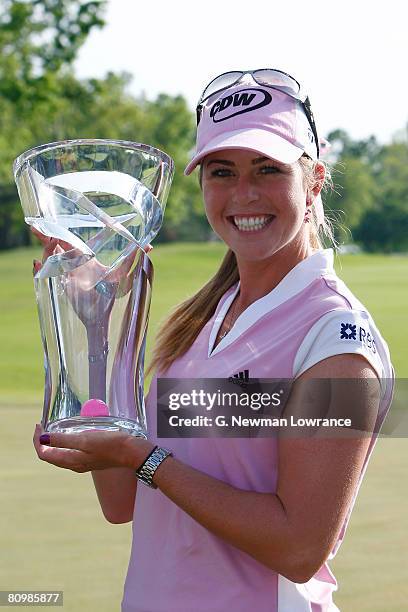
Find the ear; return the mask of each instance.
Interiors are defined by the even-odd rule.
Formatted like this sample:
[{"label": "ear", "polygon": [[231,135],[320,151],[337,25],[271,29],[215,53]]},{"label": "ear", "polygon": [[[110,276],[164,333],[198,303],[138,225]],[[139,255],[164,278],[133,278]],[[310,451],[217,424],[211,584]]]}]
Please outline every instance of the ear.
[{"label": "ear", "polygon": [[323,163],[317,161],[314,168],[314,182],[313,186],[309,189],[308,194],[310,201],[311,205],[315,199],[320,193],[322,189],[324,182],[326,173],[326,169]]}]

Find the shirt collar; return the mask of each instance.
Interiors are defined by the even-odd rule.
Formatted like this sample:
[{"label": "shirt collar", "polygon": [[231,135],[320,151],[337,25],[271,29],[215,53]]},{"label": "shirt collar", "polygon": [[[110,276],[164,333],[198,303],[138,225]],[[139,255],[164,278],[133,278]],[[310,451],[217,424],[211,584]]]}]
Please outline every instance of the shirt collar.
[{"label": "shirt collar", "polygon": [[292,269],[288,273],[273,290],[250,305],[237,319],[232,329],[219,343],[212,352],[212,349],[219,329],[232,302],[239,291],[240,285],[239,281],[234,291],[226,299],[219,311],[213,325],[209,340],[208,357],[215,355],[233,342],[262,316],[266,314],[302,291],[319,277],[327,275],[334,274],[334,255],[332,249],[324,249],[316,252],[300,262]]}]

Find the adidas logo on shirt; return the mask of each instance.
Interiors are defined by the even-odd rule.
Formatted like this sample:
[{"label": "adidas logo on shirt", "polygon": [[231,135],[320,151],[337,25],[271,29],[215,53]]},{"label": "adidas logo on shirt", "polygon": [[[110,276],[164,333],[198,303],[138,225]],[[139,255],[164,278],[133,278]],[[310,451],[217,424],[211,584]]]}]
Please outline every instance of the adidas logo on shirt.
[{"label": "adidas logo on shirt", "polygon": [[244,387],[249,383],[249,370],[247,369],[238,373],[228,378],[229,381]]}]

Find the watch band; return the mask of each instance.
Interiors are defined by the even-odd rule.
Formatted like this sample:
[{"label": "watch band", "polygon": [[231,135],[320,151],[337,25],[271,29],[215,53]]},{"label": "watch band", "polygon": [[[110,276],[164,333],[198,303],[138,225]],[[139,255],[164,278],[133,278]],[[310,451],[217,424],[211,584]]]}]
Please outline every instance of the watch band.
[{"label": "watch band", "polygon": [[160,465],[168,456],[172,456],[172,452],[168,450],[158,446],[156,446],[140,467],[136,471],[136,475],[138,479],[146,485],[152,488],[156,489],[158,487],[153,482],[153,477],[157,469]]}]

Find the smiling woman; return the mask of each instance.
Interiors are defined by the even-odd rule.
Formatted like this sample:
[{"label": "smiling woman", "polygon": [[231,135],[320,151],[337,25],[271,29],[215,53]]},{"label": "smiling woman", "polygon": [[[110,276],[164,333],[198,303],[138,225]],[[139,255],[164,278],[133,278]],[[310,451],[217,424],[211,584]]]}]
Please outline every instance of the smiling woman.
[{"label": "smiling woman", "polygon": [[[301,432],[298,439],[231,440],[227,439],[165,441],[184,462],[232,486],[230,507],[223,495],[212,497],[212,482],[205,482],[205,496],[192,489],[194,499],[181,503],[182,491],[169,497],[210,531],[206,534],[184,514],[185,522],[171,539],[176,550],[186,550],[188,531],[189,569],[184,579],[195,594],[188,604],[201,611],[201,584],[212,583],[212,599],[205,609],[219,611],[230,608],[246,611],[254,606],[265,612],[337,611],[331,596],[337,585],[326,561],[335,555],[344,535],[361,479],[375,443],[376,434],[390,406],[393,372],[387,346],[366,309],[334,274],[332,250],[323,248],[323,237],[331,238],[330,226],[324,216],[321,193],[324,184],[330,184],[330,174],[319,157],[318,138],[309,101],[294,79],[275,70],[251,73],[236,72],[219,76],[204,90],[198,106],[197,150],[185,173],[200,165],[199,177],[208,222],[229,248],[217,274],[194,296],[179,306],[163,325],[158,336],[151,367],[156,370],[147,401],[153,414],[157,399],[157,377],[204,378],[228,376],[245,370],[251,378],[288,378],[297,380],[291,397],[302,399],[288,404],[285,416],[289,423],[305,422],[297,404],[305,405],[301,384],[315,379],[384,380],[377,399],[352,395],[352,386],[347,389],[348,401],[359,407],[365,419],[361,439],[305,440]],[[133,611],[131,589],[136,578],[140,563],[129,567],[124,603]],[[323,416],[344,417],[335,407],[346,391],[332,388],[332,404],[326,406]],[[166,581],[163,590],[178,609],[188,609]],[[161,508],[156,510],[158,520],[176,512],[164,496]],[[340,332],[347,323],[360,332],[345,341]],[[135,548],[142,538],[143,520],[135,524]],[[160,532],[169,545],[171,528],[161,524]],[[143,512],[153,512],[149,498],[143,496]],[[364,340],[366,332],[376,339],[376,349]],[[158,594],[152,609],[160,609]],[[328,420],[348,423],[347,418]],[[211,562],[215,574],[207,573]]]},{"label": "smiling woman", "polygon": [[[336,612],[333,593],[338,586],[327,562],[335,555],[343,539],[361,481],[392,398],[393,374],[388,347],[368,312],[335,274],[332,249],[323,249],[320,238],[325,221],[320,194],[327,173],[319,157],[319,143],[310,103],[295,79],[277,70],[223,73],[205,88],[197,109],[197,151],[185,172],[189,174],[198,164],[207,219],[229,249],[218,271],[198,293],[178,306],[160,329],[151,364],[154,374],[146,401],[148,440],[132,439],[123,433],[51,434],[41,441],[37,431],[34,440],[40,459],[77,471],[91,471],[104,514],[111,523],[133,521],[133,543],[122,603],[122,612],[226,612],[247,612],[255,607],[260,612]],[[293,423],[296,436],[254,434],[226,435],[223,419],[217,436],[211,429],[211,414],[196,422],[210,430],[203,437],[161,436],[158,408],[163,399],[162,383],[169,385],[177,378],[177,392],[188,379],[195,381],[192,393],[220,378],[246,385],[272,379],[287,383],[290,394],[282,410],[282,422]],[[305,423],[322,424],[323,435],[309,435],[304,430]],[[354,431],[344,431],[350,405]],[[187,409],[188,426],[195,422]]]}]

